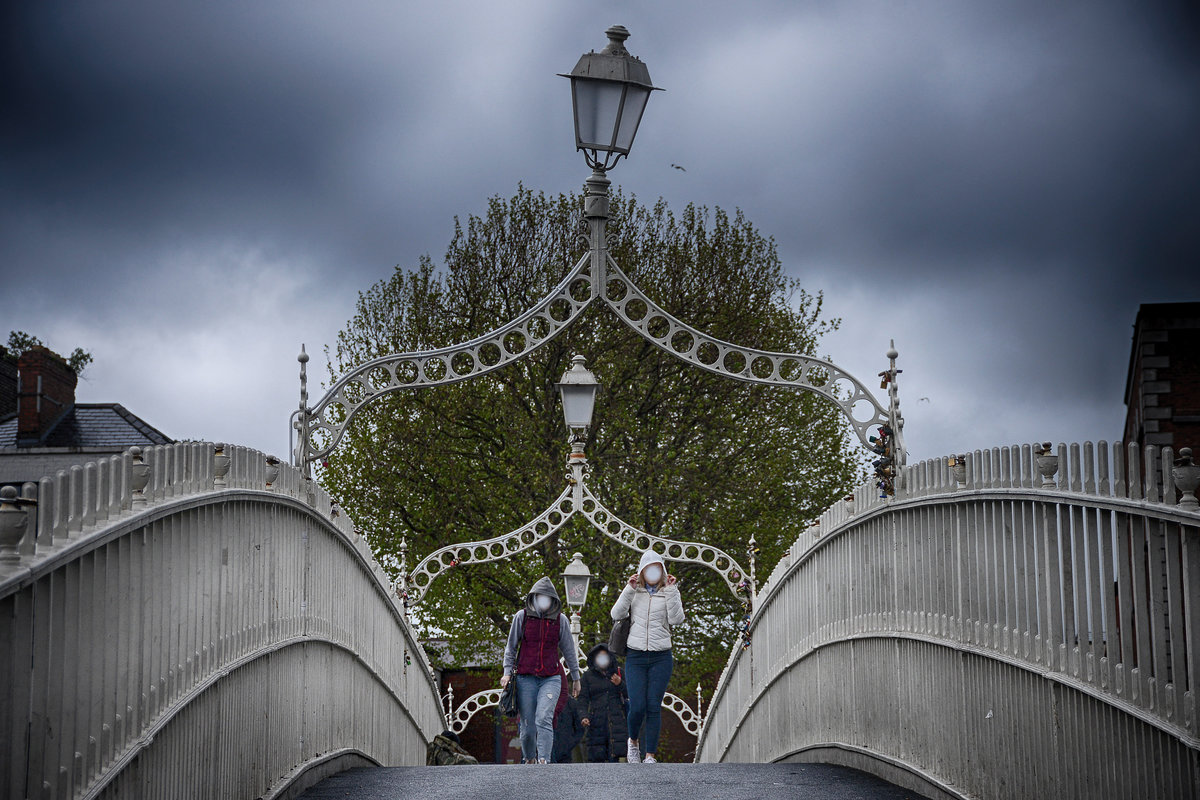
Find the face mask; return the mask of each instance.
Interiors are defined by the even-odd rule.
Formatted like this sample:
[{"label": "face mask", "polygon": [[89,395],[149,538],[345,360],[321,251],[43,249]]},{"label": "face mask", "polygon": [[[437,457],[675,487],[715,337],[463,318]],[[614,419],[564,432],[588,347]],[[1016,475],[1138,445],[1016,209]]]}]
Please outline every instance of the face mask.
[{"label": "face mask", "polygon": [[662,577],[662,567],[656,564],[652,564],[645,569],[643,573],[644,581],[648,584],[654,585],[658,584]]},{"label": "face mask", "polygon": [[595,664],[598,669],[603,670],[607,668],[611,662],[609,656],[603,653],[599,653],[595,658]]},{"label": "face mask", "polygon": [[534,606],[539,612],[544,613],[550,609],[552,605],[552,599],[548,596],[538,594],[540,595],[535,595],[534,602]]}]

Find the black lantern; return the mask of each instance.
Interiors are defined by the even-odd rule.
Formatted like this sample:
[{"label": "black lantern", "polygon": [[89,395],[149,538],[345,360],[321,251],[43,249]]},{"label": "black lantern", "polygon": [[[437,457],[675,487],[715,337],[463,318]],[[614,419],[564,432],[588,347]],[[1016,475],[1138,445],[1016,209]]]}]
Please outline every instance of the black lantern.
[{"label": "black lantern", "polygon": [[571,73],[563,76],[571,79],[577,150],[583,150],[589,167],[601,172],[611,169],[621,157],[629,154],[650,93],[659,89],[652,85],[646,65],[627,51],[623,43],[629,36],[628,29],[618,25],[605,30],[610,42],[600,53],[592,52],[583,55]]}]

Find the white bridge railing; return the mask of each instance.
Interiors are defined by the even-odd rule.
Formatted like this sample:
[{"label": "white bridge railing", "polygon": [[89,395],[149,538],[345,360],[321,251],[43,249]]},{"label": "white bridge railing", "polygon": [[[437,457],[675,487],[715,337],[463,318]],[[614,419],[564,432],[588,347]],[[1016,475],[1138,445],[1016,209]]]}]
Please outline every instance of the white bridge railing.
[{"label": "white bridge railing", "polygon": [[867,486],[826,513],[784,556],[761,591],[752,622],[753,647],[732,653],[705,720],[696,758],[703,761],[835,761],[863,768],[937,797],[1200,797],[1200,743],[1196,682],[1200,675],[1200,512],[1177,504],[1171,452],[1100,444],[1063,447],[1039,456],[1031,446],[1007,448],[918,464],[901,471],[895,497],[881,501]]},{"label": "white bridge railing", "polygon": [[167,797],[214,798],[275,797],[350,765],[423,763],[425,743],[444,725],[432,671],[381,570],[347,518],[332,509],[328,495],[296,470],[245,448],[214,449],[212,444],[186,443],[120,456],[41,480],[36,505],[7,502],[0,509],[0,530],[25,519],[25,534],[14,550],[6,542],[0,559],[0,796],[16,798]]}]

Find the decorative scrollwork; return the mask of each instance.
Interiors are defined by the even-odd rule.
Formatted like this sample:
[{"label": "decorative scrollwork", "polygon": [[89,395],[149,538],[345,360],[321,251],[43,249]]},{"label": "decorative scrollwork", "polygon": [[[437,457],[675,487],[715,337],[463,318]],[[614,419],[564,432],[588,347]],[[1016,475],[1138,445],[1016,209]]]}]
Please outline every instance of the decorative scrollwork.
[{"label": "decorative scrollwork", "polygon": [[407,577],[409,605],[414,605],[420,602],[435,578],[453,568],[463,564],[492,562],[506,559],[535,545],[557,532],[574,512],[571,496],[572,487],[567,487],[555,502],[537,517],[523,526],[501,536],[485,540],[448,545],[432,552],[419,563]]},{"label": "decorative scrollwork", "polygon": [[662,706],[675,713],[687,731],[694,736],[698,736],[702,726],[702,721],[697,713],[681,698],[667,691],[663,696]]},{"label": "decorative scrollwork", "polygon": [[749,586],[746,580],[747,573],[733,558],[719,548],[699,543],[674,540],[649,534],[626,523],[605,507],[584,484],[582,506],[579,510],[595,528],[609,538],[638,552],[652,549],[668,560],[698,564],[708,567],[719,574],[735,597],[742,599]]},{"label": "decorative scrollwork", "polygon": [[[457,734],[461,734],[466,728],[475,714],[487,708],[499,706],[502,689],[487,689],[471,695],[455,708],[451,709],[449,716],[450,729]],[[668,692],[664,694],[662,706],[676,714],[687,731],[698,737],[702,722],[696,712],[682,699]]]},{"label": "decorative scrollwork", "polygon": [[381,357],[359,366],[339,380],[316,405],[301,415],[301,464],[325,457],[337,446],[350,422],[363,407],[379,396],[401,390],[445,385],[476,377],[500,368],[533,352],[570,325],[594,299],[589,267],[591,257],[588,253],[544,299],[512,322],[463,344],[424,351],[416,351]]},{"label": "decorative scrollwork", "polygon": [[429,554],[405,577],[407,603],[412,606],[420,602],[436,577],[463,564],[501,561],[529,548],[558,532],[574,513],[579,512],[603,535],[637,552],[653,549],[667,560],[698,564],[718,572],[736,598],[745,603],[753,593],[747,573],[731,556],[721,549],[696,542],[680,541],[649,534],[624,522],[600,502],[585,483],[585,465],[575,460],[568,475],[568,485],[550,507],[524,526],[492,539],[447,545]]},{"label": "decorative scrollwork", "polygon": [[678,320],[652,301],[622,272],[610,257],[607,262],[606,285],[602,294],[604,300],[626,324],[660,349],[684,361],[716,374],[746,382],[791,387],[819,394],[837,406],[846,417],[863,445],[869,447],[869,428],[889,422],[889,414],[858,380],[832,363],[808,355],[773,352],[735,345],[708,335]]},{"label": "decorative scrollwork", "polygon": [[304,365],[309,357],[301,353],[301,412],[295,425],[301,437],[294,455],[298,466],[305,467],[334,450],[354,416],[373,398],[402,389],[443,385],[482,375],[529,354],[570,325],[593,300],[599,297],[629,326],[665,352],[712,373],[751,383],[785,386],[815,393],[832,402],[844,415],[862,444],[870,450],[869,428],[889,423],[896,437],[898,463],[903,463],[902,421],[896,388],[895,349],[891,349],[889,408],[885,410],[858,380],[831,362],[805,355],[757,350],[716,339],[676,319],[652,301],[632,283],[607,252],[612,238],[606,228],[609,217],[609,180],[600,170],[587,179],[580,240],[589,249],[562,281],[545,299],[515,320],[487,334],[457,346],[381,357],[358,367],[338,381],[313,409],[307,408]]},{"label": "decorative scrollwork", "polygon": [[465,729],[474,715],[479,711],[485,708],[498,706],[500,702],[501,689],[490,689],[478,692],[465,699],[457,708],[451,710],[450,717],[450,729],[457,734],[462,733]]}]

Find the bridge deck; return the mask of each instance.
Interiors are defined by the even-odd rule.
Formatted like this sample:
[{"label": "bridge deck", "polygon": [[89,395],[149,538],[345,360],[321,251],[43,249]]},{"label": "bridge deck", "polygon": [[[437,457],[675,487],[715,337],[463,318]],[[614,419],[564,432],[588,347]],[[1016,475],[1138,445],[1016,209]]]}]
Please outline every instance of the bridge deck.
[{"label": "bridge deck", "polygon": [[428,800],[432,798],[471,798],[475,800],[593,800],[626,796],[634,789],[638,797],[685,797],[689,800],[818,800],[921,800],[921,796],[857,770],[833,765],[792,763],[768,764],[663,764],[643,766],[620,763],[535,766],[503,765],[353,769],[329,777],[300,796],[300,800]]}]

